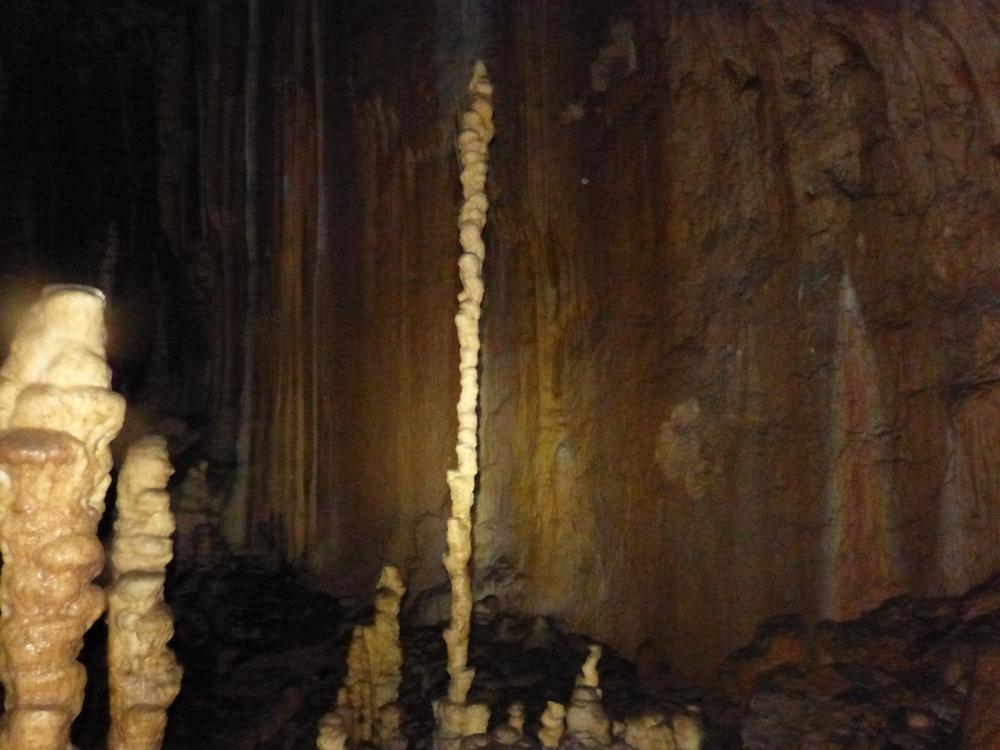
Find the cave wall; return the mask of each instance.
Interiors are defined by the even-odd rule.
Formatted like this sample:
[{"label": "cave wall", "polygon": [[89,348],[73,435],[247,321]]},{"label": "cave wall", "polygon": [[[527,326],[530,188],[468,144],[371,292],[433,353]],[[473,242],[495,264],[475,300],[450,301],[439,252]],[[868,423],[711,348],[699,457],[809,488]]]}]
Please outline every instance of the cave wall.
[{"label": "cave wall", "polygon": [[644,643],[687,676],[699,676],[769,615],[795,610],[816,617],[850,617],[897,593],[954,593],[995,571],[1000,561],[1000,253],[1000,180],[1000,6],[992,0],[812,2],[431,2],[367,4],[209,0],[197,14],[200,150],[202,195],[213,231],[205,233],[217,274],[212,392],[225,393],[227,433],[247,469],[237,480],[227,525],[232,539],[280,549],[336,593],[362,595],[385,560],[402,564],[414,592],[439,584],[458,377],[452,318],[457,285],[455,115],[473,58],[484,55],[497,90],[484,311],[480,490],[476,513],[476,564],[480,590],[565,620],[632,653]]},{"label": "cave wall", "polygon": [[[114,387],[130,399],[129,436],[164,414],[196,416],[205,413],[209,399],[204,373],[215,342],[207,327],[211,259],[199,223],[198,191],[190,189],[200,164],[195,154],[197,113],[191,92],[191,28],[175,4],[89,0],[53,0],[43,3],[14,0],[0,4],[0,351],[5,351],[17,321],[47,283],[79,283],[101,288],[108,298],[108,357],[114,373]],[[170,191],[194,200],[184,206],[172,204]],[[177,142],[160,142],[168,131]],[[172,117],[170,129],[159,127]]]}]

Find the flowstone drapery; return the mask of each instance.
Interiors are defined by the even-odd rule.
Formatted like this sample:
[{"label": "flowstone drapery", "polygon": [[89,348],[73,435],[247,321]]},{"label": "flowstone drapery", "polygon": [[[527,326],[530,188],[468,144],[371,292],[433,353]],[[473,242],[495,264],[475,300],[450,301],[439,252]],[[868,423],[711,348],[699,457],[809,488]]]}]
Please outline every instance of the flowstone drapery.
[{"label": "flowstone drapery", "polygon": [[85,668],[76,661],[84,634],[104,609],[103,591],[91,583],[103,566],[104,552],[95,532],[103,511],[112,460],[108,446],[122,425],[125,401],[110,390],[110,371],[105,361],[104,296],[88,287],[60,286],[47,288],[22,323],[0,374],[0,540],[3,550],[3,568],[0,577],[0,652],[0,675],[6,691],[0,742],[2,750],[67,750],[71,724],[81,709],[86,681]]}]

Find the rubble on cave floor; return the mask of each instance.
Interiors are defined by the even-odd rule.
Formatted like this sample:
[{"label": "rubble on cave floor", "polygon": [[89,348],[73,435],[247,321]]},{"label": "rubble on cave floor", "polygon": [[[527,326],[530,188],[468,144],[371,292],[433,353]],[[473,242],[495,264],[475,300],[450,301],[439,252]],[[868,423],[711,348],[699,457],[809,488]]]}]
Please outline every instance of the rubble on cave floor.
[{"label": "rubble on cave floor", "polygon": [[[1000,727],[997,717],[1000,652],[1000,582],[999,578],[957,599],[895,599],[856,621],[808,626],[796,617],[777,618],[762,625],[753,641],[725,661],[714,684],[706,692],[672,687],[664,679],[645,685],[633,665],[607,648],[600,666],[605,708],[612,720],[649,710],[702,712],[706,750],[942,750],[958,747],[963,731],[971,747],[993,747]],[[329,708],[344,677],[346,652],[353,626],[370,618],[370,609],[345,605],[304,585],[295,573],[251,558],[232,558],[211,567],[175,571],[168,592],[176,617],[175,651],[186,669],[181,694],[171,710],[165,749],[313,750],[319,717]],[[534,738],[546,700],[567,701],[590,641],[547,618],[508,613],[481,606],[474,626],[470,662],[478,668],[471,699],[491,705],[494,725],[501,723],[511,702],[525,703],[527,735]],[[433,722],[429,702],[446,690],[445,651],[439,628],[405,626],[402,635],[405,658],[400,698],[406,714],[403,729],[412,749],[429,748]],[[100,720],[84,710],[75,737],[81,750],[100,748]]]},{"label": "rubble on cave floor", "polygon": [[998,577],[960,597],[933,599],[895,598],[857,620],[840,623],[825,622],[810,628],[796,617],[776,618],[762,625],[752,643],[724,662],[706,709],[717,729],[720,747],[755,750],[948,750],[955,748],[1000,748],[1000,581]]}]

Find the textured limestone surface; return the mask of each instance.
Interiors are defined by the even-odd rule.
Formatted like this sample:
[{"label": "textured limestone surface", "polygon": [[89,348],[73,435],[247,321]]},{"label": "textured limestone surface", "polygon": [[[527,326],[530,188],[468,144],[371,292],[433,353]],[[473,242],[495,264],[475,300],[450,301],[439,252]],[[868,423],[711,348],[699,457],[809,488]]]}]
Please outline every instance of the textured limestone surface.
[{"label": "textured limestone surface", "polygon": [[[456,120],[471,64],[482,55],[497,89],[482,329],[479,487],[474,521],[479,589],[523,610],[551,614],[629,653],[655,654],[683,677],[704,677],[764,619],[786,611],[848,619],[898,593],[955,594],[1000,567],[1000,199],[1000,53],[997,0],[837,1],[517,0],[507,3],[223,3],[215,0],[156,28],[159,134],[165,163],[196,159],[194,180],[161,169],[165,237],[208,292],[212,364],[208,385],[223,437],[245,374],[250,386],[247,493],[226,525],[308,567],[331,592],[368,597],[383,560],[398,560],[414,595],[445,582],[440,563],[449,511],[445,477],[455,443],[454,214],[457,207]],[[192,67],[205,88],[196,102],[178,96]],[[199,206],[202,223],[188,221],[183,206]],[[240,373],[250,345],[254,372]]]},{"label": "textured limestone surface", "polygon": [[26,315],[0,373],[0,542],[4,564],[0,578],[0,674],[5,690],[5,709],[0,730],[0,748],[7,750],[67,750],[71,725],[82,707],[87,676],[84,667],[77,661],[84,635],[105,607],[104,591],[91,583],[103,567],[104,553],[97,536],[111,464],[109,444],[123,424],[124,400],[109,390],[110,372],[105,362],[104,297],[94,289],[67,286],[49,288]]},{"label": "textured limestone surface", "polygon": [[[476,29],[488,44],[487,64],[498,91],[487,243],[497,250],[486,271],[481,382],[481,466],[475,530],[477,575],[486,585],[632,652],[651,643],[681,676],[703,677],[765,617],[792,610],[813,617],[853,617],[896,593],[938,594],[962,591],[1000,566],[999,388],[1000,66],[995,1],[678,3],[650,0],[630,3],[513,3],[457,21],[389,3],[377,26],[355,15],[342,19],[351,77],[326,102],[332,150],[330,221],[340,249],[320,267],[334,291],[318,312],[330,333],[334,382],[316,392],[350,438],[330,440],[317,482],[328,489],[320,509],[313,567],[335,592],[367,591],[383,559],[400,559],[415,593],[438,581],[447,491],[437,471],[449,465],[455,346],[450,336],[455,114],[462,81],[452,51]],[[298,523],[288,506],[270,507],[259,516],[280,527]],[[271,446],[302,429],[291,423],[265,439]],[[358,537],[373,540],[360,554],[350,543]],[[603,91],[594,91],[590,72],[601,71]],[[489,579],[491,570],[512,571],[509,580]]]}]

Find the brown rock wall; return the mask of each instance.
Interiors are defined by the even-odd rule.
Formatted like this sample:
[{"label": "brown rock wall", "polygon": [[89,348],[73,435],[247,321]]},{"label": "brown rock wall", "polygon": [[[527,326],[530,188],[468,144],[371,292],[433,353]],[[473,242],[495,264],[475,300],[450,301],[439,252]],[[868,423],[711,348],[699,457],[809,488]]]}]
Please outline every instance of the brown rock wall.
[{"label": "brown rock wall", "polygon": [[[848,618],[896,593],[954,593],[995,571],[998,559],[1000,296],[998,157],[1000,150],[1000,8],[994,0],[927,2],[529,2],[505,4],[387,3],[361,13],[316,3],[295,3],[299,17],[262,27],[265,65],[289,83],[262,97],[261,165],[261,291],[255,456],[270,456],[250,497],[254,521],[337,592],[367,592],[383,561],[399,563],[416,591],[445,578],[440,562],[457,390],[457,348],[451,328],[457,282],[455,115],[474,54],[484,54],[496,86],[496,133],[491,162],[481,413],[482,470],[477,508],[477,564],[484,590],[498,583],[485,574],[513,565],[524,607],[556,614],[628,651],[651,639],[687,674],[701,674],[765,617],[785,611]],[[604,92],[592,90],[591,65],[609,45],[614,47]],[[307,45],[286,24],[312,30]]]}]

